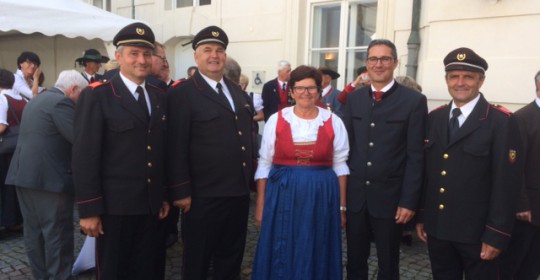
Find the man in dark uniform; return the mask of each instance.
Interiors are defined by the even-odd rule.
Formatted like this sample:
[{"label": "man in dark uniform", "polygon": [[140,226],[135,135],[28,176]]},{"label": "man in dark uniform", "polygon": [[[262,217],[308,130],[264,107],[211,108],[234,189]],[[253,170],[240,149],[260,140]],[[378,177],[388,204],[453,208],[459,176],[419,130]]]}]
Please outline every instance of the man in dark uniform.
[{"label": "man in dark uniform", "polygon": [[502,279],[537,280],[540,276],[540,173],[538,169],[540,165],[540,71],[535,74],[536,97],[535,100],[521,109],[515,112],[514,116],[519,126],[523,145],[524,168],[523,177],[524,179],[518,200],[516,215],[516,220],[514,229],[508,250],[501,255],[502,261]]},{"label": "man in dark uniform", "polygon": [[427,110],[427,101],[425,95],[396,83],[392,74],[398,64],[396,46],[390,40],[373,40],[368,47],[368,56],[366,62],[369,76],[371,80],[371,86],[361,88],[348,95],[345,105],[343,119],[349,135],[351,149],[348,163],[351,171],[347,183],[347,205],[342,208],[347,213],[347,253],[348,257],[347,270],[348,279],[368,279],[368,260],[370,253],[370,236],[374,236],[378,257],[378,279],[399,279],[399,249],[402,232],[402,226],[412,218],[416,210],[422,181],[423,163],[423,143]]},{"label": "man in dark uniform", "polygon": [[517,124],[508,111],[501,107],[490,105],[479,91],[483,83],[488,65],[486,61],[472,50],[467,48],[459,48],[450,52],[444,60],[446,74],[445,78],[452,102],[429,113],[425,145],[426,169],[417,227],[417,232],[420,239],[427,242],[434,279],[462,279],[464,273],[466,279],[498,279],[499,267],[499,254],[507,245],[510,239],[514,218],[516,197],[519,186],[521,154]]},{"label": "man in dark uniform", "polygon": [[261,95],[263,102],[263,110],[265,121],[266,122],[270,116],[285,107],[292,105],[292,99],[288,94],[288,89],[287,85],[290,75],[291,70],[291,66],[289,62],[284,60],[278,61],[278,76],[274,79],[267,82],[263,85],[263,89]]},{"label": "man in dark uniform", "polygon": [[97,73],[101,67],[102,63],[106,63],[110,60],[108,57],[100,55],[100,52],[94,49],[88,49],[83,52],[83,56],[75,60],[80,66],[84,67],[84,71],[80,74],[90,83],[103,80],[103,76]]},{"label": "man in dark uniform", "polygon": [[195,51],[194,56],[198,69],[192,77],[170,88],[167,97],[169,112],[167,151],[167,172],[169,188],[174,205],[183,210],[184,252],[182,279],[207,279],[209,263],[213,261],[213,279],[238,279],[245,245],[249,204],[249,184],[253,177],[252,168],[255,153],[253,149],[252,130],[253,109],[249,97],[233,82],[223,77],[228,39],[224,31],[217,26],[210,26],[200,31],[193,39],[192,46]]},{"label": "man in dark uniform", "polygon": [[83,91],[77,104],[74,122],[73,167],[76,196],[76,201],[79,211],[81,229],[88,235],[96,238],[96,265],[98,279],[154,279],[155,269],[156,249],[162,240],[158,238],[158,220],[164,218],[168,211],[163,180],[165,131],[165,96],[159,89],[144,82],[150,71],[154,34],[149,27],[141,23],[133,23],[121,29],[114,39],[113,44],[117,47],[115,57],[120,66],[120,73],[105,83],[94,83]]}]

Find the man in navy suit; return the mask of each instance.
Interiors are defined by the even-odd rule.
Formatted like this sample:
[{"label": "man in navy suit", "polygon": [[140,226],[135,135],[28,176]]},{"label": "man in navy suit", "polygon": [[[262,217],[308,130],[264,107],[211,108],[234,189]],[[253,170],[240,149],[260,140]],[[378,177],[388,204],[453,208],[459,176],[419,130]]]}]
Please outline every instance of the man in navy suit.
[{"label": "man in navy suit", "polygon": [[402,226],[412,218],[416,210],[422,181],[423,167],[423,144],[427,111],[426,97],[418,92],[400,85],[393,79],[393,73],[398,64],[396,46],[388,40],[373,40],[368,47],[367,67],[372,86],[362,87],[348,95],[345,105],[343,120],[347,128],[351,149],[348,163],[351,173],[347,182],[347,205],[341,209],[347,213],[347,222],[346,231],[347,235],[348,257],[347,269],[348,279],[367,279],[368,273],[367,260],[370,254],[370,236],[373,235],[377,250],[378,260],[378,279],[399,279],[399,248],[402,232]]},{"label": "man in navy suit", "polygon": [[71,267],[73,263],[74,238],[73,233],[73,221],[74,189],[71,174],[71,150],[73,139],[73,119],[75,103],[82,89],[88,85],[86,81],[75,69],[61,72],[55,86],[36,96],[26,105],[22,116],[17,148],[14,153],[5,183],[16,186],[24,222],[24,241],[27,254],[33,275],[37,279],[71,279]]},{"label": "man in navy suit", "polygon": [[82,92],[76,109],[74,125],[73,164],[76,198],[79,212],[81,229],[89,236],[96,237],[96,264],[98,278],[109,279],[155,279],[158,255],[163,241],[160,237],[158,229],[158,220],[163,219],[167,214],[169,206],[164,185],[164,166],[166,119],[165,96],[160,89],[145,81],[150,72],[154,42],[154,34],[148,26],[142,23],[133,23],[120,30],[112,42],[117,47],[115,57],[120,66],[119,73],[111,78],[109,82],[92,84]]},{"label": "man in navy suit", "polygon": [[287,84],[288,82],[291,70],[291,66],[289,62],[284,60],[278,61],[278,76],[274,79],[267,82],[263,85],[262,95],[263,103],[264,109],[263,107],[264,118],[266,122],[270,116],[285,107],[292,105],[292,99],[289,97]]}]

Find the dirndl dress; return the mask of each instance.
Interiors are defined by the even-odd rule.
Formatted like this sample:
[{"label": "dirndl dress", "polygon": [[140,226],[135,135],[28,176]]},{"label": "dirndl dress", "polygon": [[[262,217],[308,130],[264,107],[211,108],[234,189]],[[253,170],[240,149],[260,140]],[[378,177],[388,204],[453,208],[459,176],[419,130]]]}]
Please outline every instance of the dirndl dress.
[{"label": "dirndl dress", "polygon": [[252,273],[252,279],[316,279],[327,280],[342,279],[341,235],[339,201],[339,187],[337,175],[332,168],[333,150],[332,142],[334,137],[331,118],[326,121],[319,129],[315,143],[310,143],[301,145],[293,143],[290,125],[284,120],[279,112],[276,130],[275,155],[272,161],[273,165],[266,183],[261,228]]}]

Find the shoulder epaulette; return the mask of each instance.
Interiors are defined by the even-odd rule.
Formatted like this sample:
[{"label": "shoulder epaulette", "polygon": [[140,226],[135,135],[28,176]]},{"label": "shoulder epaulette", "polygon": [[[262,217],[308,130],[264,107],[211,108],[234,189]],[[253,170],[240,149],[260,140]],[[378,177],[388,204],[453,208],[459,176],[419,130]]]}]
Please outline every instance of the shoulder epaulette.
[{"label": "shoulder epaulette", "polygon": [[492,107],[497,110],[509,116],[513,114],[512,113],[510,110],[503,106],[499,104],[491,104]]},{"label": "shoulder epaulette", "polygon": [[170,85],[170,87],[174,87],[183,82],[183,79],[179,79],[175,81]]},{"label": "shoulder epaulette", "polygon": [[443,108],[447,106],[448,106],[448,104],[445,104],[441,105],[437,107],[430,111],[431,112],[433,112]]},{"label": "shoulder epaulette", "polygon": [[108,81],[96,81],[87,85],[90,86],[88,87],[95,88],[107,82]]}]

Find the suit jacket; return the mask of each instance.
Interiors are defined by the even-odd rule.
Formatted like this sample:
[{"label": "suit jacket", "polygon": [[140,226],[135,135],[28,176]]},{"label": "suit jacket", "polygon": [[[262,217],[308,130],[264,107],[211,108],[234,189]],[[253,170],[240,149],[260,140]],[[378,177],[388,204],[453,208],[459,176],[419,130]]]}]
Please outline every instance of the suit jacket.
[{"label": "suit jacket", "polygon": [[18,144],[14,153],[6,179],[7,184],[14,185],[25,188],[70,194],[74,193],[71,172],[71,144],[73,140],[73,118],[75,103],[65,95],[61,90],[53,87],[36,96],[27,103],[23,112],[19,133]]},{"label": "suit jacket", "polygon": [[418,92],[395,83],[393,87],[387,91],[380,102],[375,102],[372,97],[371,87],[363,87],[348,95],[344,110],[344,122],[349,135],[350,151],[348,164],[351,172],[347,182],[347,207],[349,211],[358,212],[366,206],[371,216],[378,218],[394,218],[398,206],[412,210],[416,210],[422,181],[423,166],[423,143],[425,132],[425,121],[427,114],[427,104],[426,97]]},{"label": "suit jacket", "polygon": [[[98,81],[102,81],[104,80],[104,76],[100,74],[96,73],[94,75],[95,80]],[[90,83],[90,81],[86,75],[82,72],[81,73],[81,74],[85,80],[89,83]]]},{"label": "suit jacket", "polygon": [[500,249],[504,249],[511,235],[515,213],[515,207],[521,174],[520,170],[522,153],[519,141],[519,133],[516,122],[510,115],[492,106],[481,96],[475,107],[452,140],[448,141],[448,125],[451,106],[445,106],[430,113],[428,119],[426,145],[426,176],[424,181],[422,205],[418,222],[423,222],[425,231],[429,234],[443,240],[471,244],[484,242]]},{"label": "suit jacket", "polygon": [[235,84],[228,80],[224,79],[234,101],[235,111],[231,109],[230,105],[217,94],[197,71],[192,77],[170,88],[167,95],[167,100],[169,113],[169,128],[167,146],[167,173],[169,189],[173,200],[189,196],[198,197],[225,197],[240,196],[249,194],[249,184],[253,176],[253,163],[255,159],[255,152],[253,147],[252,123],[253,111],[251,99]]},{"label": "suit jacket", "polygon": [[74,124],[73,164],[76,200],[81,218],[104,214],[117,215],[140,215],[157,213],[165,199],[165,190],[163,182],[163,168],[166,125],[165,103],[164,94],[157,88],[146,82],[146,88],[151,106],[151,116],[149,121],[145,112],[127,88],[119,75],[114,75],[109,82],[87,87],[83,90],[77,103]]},{"label": "suit jacket", "polygon": [[540,172],[537,171],[540,164],[540,107],[534,101],[521,109],[515,112],[514,116],[518,124],[523,145],[524,171],[523,182],[520,193],[517,212],[527,211],[530,210],[532,215],[532,223],[537,226],[540,226]]},{"label": "suit jacket", "polygon": [[332,87],[330,92],[328,94],[321,98],[321,102],[323,105],[323,107],[330,110],[337,115],[342,118],[343,116],[342,107],[341,103],[337,100],[337,96],[341,92],[333,87]]},{"label": "suit jacket", "polygon": [[[261,95],[263,102],[263,106],[264,106],[263,110],[265,121],[266,122],[270,116],[278,111],[278,106],[280,103],[279,87],[279,83],[277,78],[269,81],[263,85],[263,89]],[[287,92],[287,105],[292,105],[292,99]]]}]

